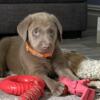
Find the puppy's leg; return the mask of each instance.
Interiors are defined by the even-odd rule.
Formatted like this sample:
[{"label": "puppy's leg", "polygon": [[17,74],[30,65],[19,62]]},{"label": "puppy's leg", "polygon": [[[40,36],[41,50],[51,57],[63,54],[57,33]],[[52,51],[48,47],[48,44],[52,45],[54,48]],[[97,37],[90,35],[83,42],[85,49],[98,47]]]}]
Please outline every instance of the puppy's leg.
[{"label": "puppy's leg", "polygon": [[41,77],[45,82],[47,86],[50,90],[52,94],[58,96],[63,94],[65,86],[61,83],[54,80],[48,77],[47,75],[43,74],[39,75],[41,74],[37,74],[37,76]]},{"label": "puppy's leg", "polygon": [[62,76],[66,76],[74,80],[78,80],[79,78],[76,76],[74,74],[69,68],[68,69],[66,65],[66,68],[59,68],[59,67],[55,69],[55,70],[59,77]]},{"label": "puppy's leg", "polygon": [[67,61],[59,48],[58,47],[55,53],[54,58],[52,61],[55,72],[59,75],[57,76],[66,76],[72,79],[76,80],[79,78],[77,77],[76,77],[70,69],[69,67],[68,69],[68,65]]},{"label": "puppy's leg", "polygon": [[6,63],[6,57],[7,53],[10,43],[10,38],[5,38],[1,40],[0,43],[0,77],[6,76],[6,70],[7,72]]}]

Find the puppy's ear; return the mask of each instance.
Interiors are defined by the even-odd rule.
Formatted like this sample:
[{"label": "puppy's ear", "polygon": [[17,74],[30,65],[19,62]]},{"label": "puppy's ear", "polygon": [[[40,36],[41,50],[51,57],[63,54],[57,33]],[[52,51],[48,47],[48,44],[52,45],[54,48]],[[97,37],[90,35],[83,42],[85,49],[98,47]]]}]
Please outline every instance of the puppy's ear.
[{"label": "puppy's ear", "polygon": [[26,41],[27,37],[27,32],[32,20],[31,15],[28,16],[18,24],[17,29],[17,31],[21,38],[25,41]]},{"label": "puppy's ear", "polygon": [[57,27],[58,31],[57,35],[60,42],[62,39],[62,26],[60,22],[59,21],[56,16],[52,15],[51,15],[54,22]]}]

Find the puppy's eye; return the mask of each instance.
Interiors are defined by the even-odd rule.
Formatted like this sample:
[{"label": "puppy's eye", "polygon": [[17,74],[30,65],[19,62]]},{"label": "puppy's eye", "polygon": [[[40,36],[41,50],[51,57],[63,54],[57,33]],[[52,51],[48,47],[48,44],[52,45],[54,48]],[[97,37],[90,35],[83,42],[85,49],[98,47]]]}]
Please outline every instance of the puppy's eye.
[{"label": "puppy's eye", "polygon": [[54,33],[53,29],[48,29],[49,33]]},{"label": "puppy's eye", "polygon": [[54,35],[54,30],[53,29],[49,29],[48,31],[51,37],[55,36]]},{"label": "puppy's eye", "polygon": [[39,36],[40,34],[39,30],[37,29],[38,28],[34,29],[32,33],[34,37],[35,36]]},{"label": "puppy's eye", "polygon": [[33,32],[34,37],[35,36],[39,36],[40,33],[38,32]]}]

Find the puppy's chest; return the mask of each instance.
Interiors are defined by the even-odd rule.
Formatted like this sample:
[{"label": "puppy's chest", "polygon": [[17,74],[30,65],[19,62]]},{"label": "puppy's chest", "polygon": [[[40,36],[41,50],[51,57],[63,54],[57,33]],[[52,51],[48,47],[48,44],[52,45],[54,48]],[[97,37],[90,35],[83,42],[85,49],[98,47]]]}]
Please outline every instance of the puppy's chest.
[{"label": "puppy's chest", "polygon": [[42,66],[43,64],[46,71],[47,72],[49,77],[54,78],[58,77],[56,73],[55,72],[53,63],[51,59],[44,59],[46,60],[42,60]]},{"label": "puppy's chest", "polygon": [[52,72],[54,71],[53,65],[51,59],[43,59],[40,61],[44,67],[48,70]]}]

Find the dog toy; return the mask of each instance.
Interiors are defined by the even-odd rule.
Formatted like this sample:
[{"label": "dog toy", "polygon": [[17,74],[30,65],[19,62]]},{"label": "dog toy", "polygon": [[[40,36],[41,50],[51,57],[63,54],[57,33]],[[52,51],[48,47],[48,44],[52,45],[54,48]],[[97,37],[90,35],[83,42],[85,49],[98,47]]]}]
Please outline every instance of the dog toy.
[{"label": "dog toy", "polygon": [[7,93],[12,94],[18,96],[20,96],[21,100],[32,100],[34,97],[34,100],[38,100],[42,95],[43,97],[45,84],[43,80],[37,76],[23,75],[18,75],[16,76],[10,76],[1,81],[0,82],[0,89]]},{"label": "dog toy", "polygon": [[64,77],[60,77],[59,80],[61,83],[65,84],[68,88],[68,92],[75,95],[81,96],[81,100],[94,100],[95,96],[95,90],[87,87],[89,82],[91,81],[88,79],[84,80],[86,79],[82,80],[79,80],[75,81],[77,80],[74,81],[67,77],[63,76]]}]

